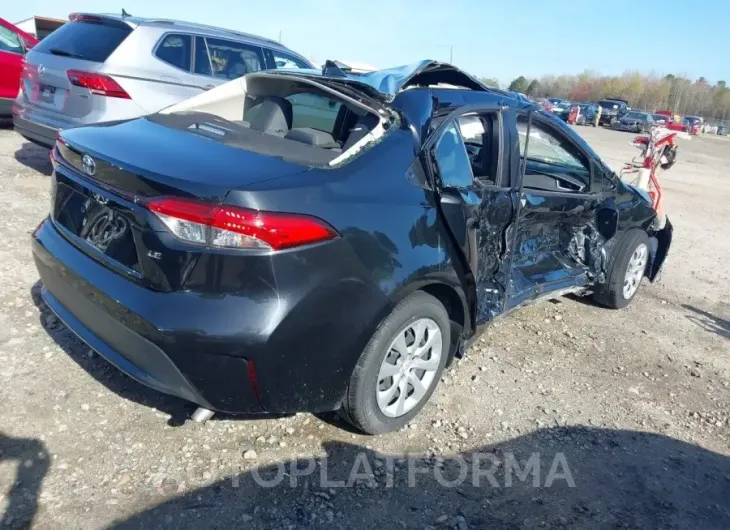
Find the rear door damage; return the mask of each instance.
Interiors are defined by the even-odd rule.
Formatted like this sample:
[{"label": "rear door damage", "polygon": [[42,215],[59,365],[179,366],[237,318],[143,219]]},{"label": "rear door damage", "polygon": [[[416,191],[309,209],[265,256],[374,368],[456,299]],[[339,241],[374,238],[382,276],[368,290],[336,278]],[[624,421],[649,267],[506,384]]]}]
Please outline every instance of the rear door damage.
[{"label": "rear door damage", "polygon": [[[623,239],[623,235],[632,229],[645,230],[651,241],[651,260],[644,275],[652,282],[657,278],[671,243],[672,227],[668,221],[662,230],[656,229],[656,213],[639,194],[619,182],[588,147],[545,117],[532,120],[534,111],[524,113],[485,105],[480,109],[462,108],[451,113],[430,136],[426,143],[439,196],[439,207],[445,220],[449,235],[463,264],[463,284],[471,302],[476,328],[513,309],[546,298],[551,298],[570,293],[589,294],[595,286],[607,282],[607,264],[612,251]],[[449,172],[448,162],[439,161],[438,145],[453,127],[454,120],[469,111],[478,113],[493,112],[499,117],[500,128],[493,131],[500,136],[500,167],[509,170],[503,180],[485,181],[474,176],[474,160],[470,158],[472,172],[462,179],[454,178]],[[513,165],[505,162],[518,152],[519,162]],[[468,135],[462,127],[460,139]]]}]

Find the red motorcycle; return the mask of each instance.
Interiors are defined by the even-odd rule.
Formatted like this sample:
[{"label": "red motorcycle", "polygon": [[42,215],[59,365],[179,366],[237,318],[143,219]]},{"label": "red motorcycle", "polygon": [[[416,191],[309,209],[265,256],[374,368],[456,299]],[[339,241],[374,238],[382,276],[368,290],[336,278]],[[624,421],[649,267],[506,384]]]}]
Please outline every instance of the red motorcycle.
[{"label": "red motorcycle", "polygon": [[631,143],[642,152],[630,162],[625,165],[620,174],[622,180],[629,175],[636,175],[629,183],[635,187],[646,191],[651,199],[653,207],[659,216],[663,218],[662,203],[662,190],[657,177],[657,169],[669,170],[676,162],[678,146],[675,141],[679,133],[662,127],[655,127],[650,132],[636,136]]}]

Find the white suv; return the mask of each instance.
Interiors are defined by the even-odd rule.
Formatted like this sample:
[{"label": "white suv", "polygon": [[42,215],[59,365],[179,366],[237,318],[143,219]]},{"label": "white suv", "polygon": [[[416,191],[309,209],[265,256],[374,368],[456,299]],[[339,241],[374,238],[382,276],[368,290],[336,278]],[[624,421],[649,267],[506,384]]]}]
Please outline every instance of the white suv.
[{"label": "white suv", "polygon": [[314,68],[310,61],[275,41],[252,35],[214,27],[176,21],[111,15],[71,14],[69,22],[52,33],[27,53],[21,80],[21,89],[13,109],[15,129],[28,140],[50,147],[54,144],[58,130],[105,121],[129,119],[152,113],[230,80],[258,70],[282,68]]}]

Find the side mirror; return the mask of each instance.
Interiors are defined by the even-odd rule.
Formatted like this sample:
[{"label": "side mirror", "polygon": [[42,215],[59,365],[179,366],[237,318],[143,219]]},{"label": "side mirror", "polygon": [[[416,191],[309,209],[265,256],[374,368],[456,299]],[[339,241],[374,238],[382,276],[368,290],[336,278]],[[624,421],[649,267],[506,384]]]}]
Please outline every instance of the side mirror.
[{"label": "side mirror", "polygon": [[618,230],[618,211],[610,208],[603,208],[598,210],[596,215],[597,227],[599,233],[604,239],[609,240],[614,237]]}]

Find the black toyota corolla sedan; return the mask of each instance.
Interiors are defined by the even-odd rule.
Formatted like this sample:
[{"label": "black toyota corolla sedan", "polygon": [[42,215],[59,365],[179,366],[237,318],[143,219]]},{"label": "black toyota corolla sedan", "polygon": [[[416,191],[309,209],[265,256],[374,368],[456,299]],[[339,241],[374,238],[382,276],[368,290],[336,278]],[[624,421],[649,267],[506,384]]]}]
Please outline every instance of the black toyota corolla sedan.
[{"label": "black toyota corolla sedan", "polygon": [[322,71],[296,70],[252,73],[148,117],[63,131],[52,152],[54,168],[51,214],[33,233],[33,251],[47,305],[88,345],[140,383],[198,404],[195,419],[206,419],[215,411],[262,414],[336,410],[366,433],[383,433],[403,426],[416,415],[433,393],[446,366],[494,319],[533,301],[569,293],[591,295],[602,305],[618,309],[632,301],[643,278],[656,279],[671,243],[671,223],[659,219],[647,195],[622,183],[577,134],[555,117],[511,93],[490,88],[450,65],[426,61],[406,67],[355,75],[328,61]]}]

